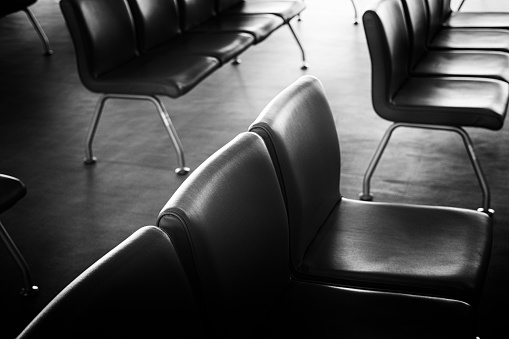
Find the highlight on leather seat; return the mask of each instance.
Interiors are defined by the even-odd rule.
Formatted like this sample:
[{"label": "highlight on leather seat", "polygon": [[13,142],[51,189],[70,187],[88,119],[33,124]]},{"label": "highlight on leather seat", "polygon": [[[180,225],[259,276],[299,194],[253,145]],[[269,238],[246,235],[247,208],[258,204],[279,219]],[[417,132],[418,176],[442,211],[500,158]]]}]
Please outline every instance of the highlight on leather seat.
[{"label": "highlight on leather seat", "polygon": [[509,52],[509,30],[501,28],[497,28],[447,27],[443,26],[443,10],[441,1],[431,0],[427,0],[430,20],[429,27],[428,46],[433,49],[459,49],[492,50]]},{"label": "highlight on leather seat", "polygon": [[421,77],[409,74],[409,67],[411,46],[405,20],[404,8],[400,0],[383,0],[378,2],[364,13],[363,20],[371,60],[372,76],[372,101],[375,112],[382,118],[392,122],[381,141],[369,165],[364,177],[361,199],[371,201],[370,180],[394,129],[402,127],[420,128],[455,132],[461,136],[472,164],[482,191],[482,204],[479,210],[489,214],[493,213],[490,204],[490,191],[472,142],[464,127],[475,127],[490,130],[498,130],[502,128],[508,110],[509,94],[509,84],[504,81],[479,77],[425,76]]},{"label": "highlight on leather seat", "polygon": [[61,291],[31,322],[18,337],[19,339],[36,338],[193,338],[203,337],[203,328],[199,309],[172,243],[164,232],[153,226],[146,226],[139,229],[83,272]]},{"label": "highlight on leather seat", "polygon": [[[340,192],[340,149],[334,119],[323,88],[318,79],[305,75],[273,99],[248,129],[263,137],[271,155],[285,199],[290,233],[291,268],[293,279],[338,287],[362,289],[380,293],[391,293],[385,305],[388,312],[401,311],[398,306],[392,305],[390,300],[398,300],[397,295],[407,299],[403,309],[412,314],[418,309],[423,297],[432,303],[421,310],[431,313],[442,312],[450,307],[447,319],[462,325],[445,324],[440,330],[428,325],[437,321],[427,322],[415,317],[414,330],[403,329],[388,336],[373,331],[373,337],[391,337],[448,338],[475,337],[475,316],[488,268],[492,243],[492,220],[484,213],[460,208],[369,202],[344,198]],[[370,296],[363,303],[365,310],[377,304],[375,296]],[[390,332],[396,324],[388,319],[386,326]],[[386,10],[385,14],[390,17],[391,12]]]},{"label": "highlight on leather seat", "polygon": [[43,29],[39,23],[37,19],[29,7],[36,3],[38,0],[5,0],[0,2],[0,17],[6,16],[13,13],[20,11],[25,12],[28,18],[42,42],[44,50],[44,55],[48,56],[53,54],[53,51],[50,46],[49,40]]},{"label": "highlight on leather seat", "polygon": [[61,0],[60,6],[72,38],[76,53],[78,73],[84,86],[92,92],[101,93],[86,139],[85,148],[85,164],[92,164],[96,162],[92,149],[92,144],[103,109],[106,100],[111,99],[145,100],[154,104],[176,151],[179,164],[175,171],[179,174],[185,174],[190,171],[186,164],[182,145],[160,96],[176,98],[185,94],[220,66],[219,59],[209,56],[172,53],[157,55],[140,55],[137,45],[133,19],[127,3],[123,0]]},{"label": "highlight on leather seat", "polygon": [[426,0],[403,0],[409,33],[411,49],[410,73],[418,76],[433,75],[464,76],[469,76],[489,78],[493,78],[509,82],[509,54],[505,52],[486,50],[437,50],[429,49],[427,45],[429,18]]},{"label": "highlight on leather seat", "polygon": [[446,27],[455,28],[509,28],[509,12],[475,12],[459,11],[466,0],[462,0],[457,10],[453,11],[451,7],[451,0],[426,0],[431,3],[435,3],[440,7],[442,12],[441,15],[442,25]]},{"label": "highlight on leather seat", "polygon": [[[38,291],[38,287],[33,284],[33,281],[29,266],[18,248],[2,223],[0,221],[0,237],[12,257],[21,271],[24,283],[24,287],[20,290],[20,294],[24,296],[30,296],[36,294]],[[26,187],[22,181],[17,178],[4,174],[0,174],[0,214],[4,213],[16,204],[21,199],[26,195],[27,191]]]}]

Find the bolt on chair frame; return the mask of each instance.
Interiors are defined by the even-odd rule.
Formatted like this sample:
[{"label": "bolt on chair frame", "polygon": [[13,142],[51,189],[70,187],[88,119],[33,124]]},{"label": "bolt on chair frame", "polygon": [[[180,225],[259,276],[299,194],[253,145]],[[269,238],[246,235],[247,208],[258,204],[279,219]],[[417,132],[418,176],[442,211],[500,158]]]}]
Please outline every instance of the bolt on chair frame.
[{"label": "bolt on chair frame", "polygon": [[139,100],[152,102],[156,107],[163,122],[177,154],[179,166],[175,170],[176,173],[180,175],[185,175],[190,171],[190,167],[186,167],[184,153],[182,145],[175,128],[167,111],[162,101],[157,96],[140,95],[108,94],[103,94],[99,99],[93,116],[91,124],[87,133],[85,145],[85,154],[84,163],[87,165],[96,164],[97,158],[93,156],[92,145],[93,141],[98,125],[106,100],[111,99]]},{"label": "bolt on chair frame", "polygon": [[430,125],[406,123],[393,123],[386,131],[373,156],[365,173],[363,181],[363,192],[359,196],[360,200],[366,201],[370,201],[374,198],[370,193],[370,181],[373,174],[394,130],[399,127],[405,127],[425,129],[449,131],[454,132],[460,135],[463,141],[475,173],[482,192],[482,206],[476,210],[486,213],[490,216],[494,215],[494,210],[490,208],[490,190],[486,179],[484,175],[479,161],[474,150],[473,144],[467,132],[462,127],[434,125]]},{"label": "bolt on chair frame", "polygon": [[0,238],[7,248],[10,254],[20,269],[22,273],[24,282],[24,287],[20,290],[20,294],[24,296],[32,296],[38,292],[38,286],[33,285],[31,273],[27,263],[19,250],[12,239],[9,235],[3,224],[0,221]]},{"label": "bolt on chair frame", "polygon": [[53,54],[53,51],[50,46],[49,40],[48,38],[32,11],[28,8],[23,9],[24,13],[25,12],[29,19],[32,25],[37,33],[43,44],[44,50],[44,55],[48,56]]}]

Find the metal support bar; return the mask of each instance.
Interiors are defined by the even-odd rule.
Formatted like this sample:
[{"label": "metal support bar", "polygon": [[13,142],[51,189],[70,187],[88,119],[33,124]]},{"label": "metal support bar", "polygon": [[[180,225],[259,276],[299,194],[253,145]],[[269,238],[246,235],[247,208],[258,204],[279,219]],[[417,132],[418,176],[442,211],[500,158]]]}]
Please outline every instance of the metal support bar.
[{"label": "metal support bar", "polygon": [[87,165],[94,164],[97,160],[93,155],[92,145],[98,125],[99,121],[101,117],[105,102],[108,99],[142,100],[152,102],[156,107],[174,147],[178,157],[179,166],[175,170],[176,174],[183,175],[187,174],[190,170],[185,164],[185,159],[182,145],[170,117],[162,101],[155,96],[135,95],[111,94],[103,94],[99,99],[86,137],[85,146],[85,156],[84,163]]},{"label": "metal support bar", "polygon": [[24,10],[37,33],[43,44],[44,50],[44,55],[48,56],[53,54],[53,50],[51,49],[49,41],[44,31],[40,25],[38,21],[32,12],[29,8],[25,8]]},{"label": "metal support bar", "polygon": [[356,6],[354,0],[351,0],[352,6],[353,6],[354,14],[354,24],[357,25],[358,23],[358,14]]},{"label": "metal support bar", "polygon": [[32,277],[27,263],[19,250],[5,228],[0,221],[0,237],[3,242],[7,248],[10,254],[20,269],[22,273],[24,282],[24,288],[21,289],[20,293],[24,296],[29,296],[33,295],[38,292],[38,287],[32,284]]},{"label": "metal support bar", "polygon": [[287,24],[297,43],[301,51],[303,63],[301,67],[301,69],[305,70],[308,69],[309,65],[306,61],[305,52],[301,43],[297,35],[291,25],[289,21],[288,20]]},{"label": "metal support bar", "polygon": [[359,196],[360,200],[371,201],[373,198],[370,192],[370,181],[372,176],[387,145],[394,130],[399,127],[405,127],[425,129],[449,131],[454,132],[460,135],[463,141],[475,173],[482,192],[482,207],[478,209],[478,210],[491,216],[495,213],[490,207],[490,189],[484,175],[479,161],[474,150],[473,144],[467,132],[460,127],[433,125],[429,125],[406,123],[394,123],[387,129],[372,158],[365,173],[363,181],[363,191]]},{"label": "metal support bar", "polygon": [[456,11],[460,11],[466,0],[462,0],[459,5],[457,9],[456,10]]}]

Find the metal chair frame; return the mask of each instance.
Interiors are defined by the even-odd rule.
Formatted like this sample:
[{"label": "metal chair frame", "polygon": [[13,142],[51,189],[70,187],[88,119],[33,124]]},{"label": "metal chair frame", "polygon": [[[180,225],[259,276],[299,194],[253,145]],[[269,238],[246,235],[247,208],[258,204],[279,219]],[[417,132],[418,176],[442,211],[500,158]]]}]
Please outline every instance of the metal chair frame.
[{"label": "metal chair frame", "polygon": [[44,50],[44,55],[48,56],[53,54],[53,51],[50,46],[49,40],[47,36],[36,18],[32,11],[28,8],[24,8],[23,10],[26,14],[27,16],[42,42]]},{"label": "metal chair frame", "polygon": [[137,100],[148,101],[152,102],[156,107],[171,140],[177,154],[179,166],[175,170],[176,173],[180,175],[185,175],[190,171],[190,167],[186,167],[184,153],[182,145],[175,128],[167,111],[161,99],[156,96],[142,95],[109,94],[108,94],[102,94],[98,101],[90,126],[87,133],[85,145],[85,154],[84,163],[87,165],[95,164],[97,160],[93,155],[92,145],[98,125],[106,100],[111,99]]},{"label": "metal chair frame", "polygon": [[472,141],[467,132],[462,127],[405,123],[397,122],[399,123],[394,123],[387,129],[374,154],[365,173],[363,181],[363,191],[359,196],[360,200],[371,201],[373,197],[370,192],[370,182],[373,174],[378,164],[394,130],[400,127],[405,127],[425,129],[449,131],[454,132],[460,135],[462,139],[482,192],[482,207],[476,209],[491,216],[494,214],[494,210],[490,208],[490,191],[489,186],[482,170],[481,165],[476,155]]}]

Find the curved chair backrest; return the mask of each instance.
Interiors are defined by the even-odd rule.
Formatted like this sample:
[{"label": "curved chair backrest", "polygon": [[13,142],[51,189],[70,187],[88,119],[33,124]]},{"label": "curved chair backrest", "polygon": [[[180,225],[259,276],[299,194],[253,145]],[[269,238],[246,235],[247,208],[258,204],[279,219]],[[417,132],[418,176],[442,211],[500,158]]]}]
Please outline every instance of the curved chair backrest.
[{"label": "curved chair backrest", "polygon": [[138,54],[133,20],[127,4],[124,0],[61,0],[60,6],[72,38],[76,53],[79,74],[85,86],[93,91],[93,79],[126,63]]},{"label": "curved chair backrest", "polygon": [[9,14],[21,11],[35,3],[36,3],[37,0],[5,0],[0,2],[0,17],[5,16]]},{"label": "curved chair backrest", "polygon": [[51,301],[20,335],[17,339],[38,338],[190,338],[200,337],[203,329],[200,316],[189,284],[173,246],[167,235],[155,226],[146,226],[137,231],[81,274]]},{"label": "curved chair backrest", "polygon": [[426,0],[402,0],[406,11],[408,27],[410,33],[411,49],[411,55],[412,57],[411,66],[415,65],[426,52],[427,48],[428,30],[429,21]]},{"label": "curved chair backrest", "polygon": [[177,190],[164,207],[159,216],[158,224],[171,238],[193,284],[196,294],[203,298],[208,318],[207,322],[214,332],[225,333],[238,330],[241,336],[263,323],[279,293],[290,282],[289,263],[289,240],[285,206],[271,159],[263,141],[257,134],[247,132],[238,136],[214,154],[195,170]]},{"label": "curved chair backrest", "polygon": [[297,268],[301,265],[304,253],[330,212],[340,199],[340,153],[338,137],[333,117],[322,86],[318,79],[305,75],[282,92],[271,101],[248,129],[262,136],[272,156],[286,200],[291,236],[292,265]]},{"label": "curved chair backrest", "polygon": [[[444,5],[442,1],[434,0],[426,0],[428,9],[429,17],[429,30],[428,41],[431,41],[436,35],[444,27],[442,26],[443,20],[443,15]],[[450,3],[449,6],[450,8]]]},{"label": "curved chair backrest", "polygon": [[176,0],[127,0],[130,6],[135,23],[137,33],[138,45],[140,50],[144,52],[163,44],[178,35],[180,32],[179,12]]},{"label": "curved chair backrest", "polygon": [[179,7],[181,15],[181,27],[183,31],[187,31],[211,18],[215,16],[215,0],[178,0]]},{"label": "curved chair backrest", "polygon": [[409,75],[410,45],[409,37],[403,5],[400,0],[389,0],[385,1],[379,1],[373,8],[366,11],[363,16],[364,29],[366,36],[371,60],[372,72],[372,99],[374,108],[378,115],[384,118],[390,115],[391,111],[389,106],[393,96]]}]

